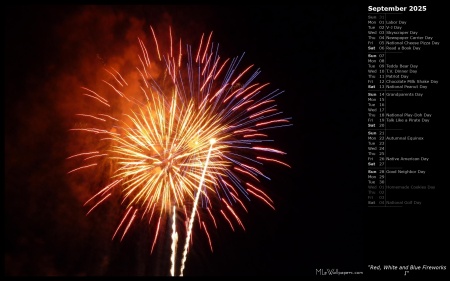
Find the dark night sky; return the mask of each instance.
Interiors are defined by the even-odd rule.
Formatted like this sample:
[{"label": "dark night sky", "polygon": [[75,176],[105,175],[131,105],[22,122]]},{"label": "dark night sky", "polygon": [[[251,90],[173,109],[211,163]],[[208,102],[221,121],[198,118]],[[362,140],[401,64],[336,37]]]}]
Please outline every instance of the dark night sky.
[{"label": "dark night sky", "polygon": [[292,118],[293,126],[272,132],[277,145],[287,152],[286,162],[291,163],[291,169],[277,167],[268,172],[273,180],[263,182],[275,203],[276,212],[259,202],[249,203],[249,214],[242,217],[247,230],[237,229],[234,233],[225,226],[213,233],[214,253],[210,251],[207,243],[195,242],[188,259],[185,275],[314,275],[317,268],[337,268],[350,271],[365,271],[364,250],[365,158],[365,86],[365,6],[217,6],[102,6],[96,7],[74,6],[16,6],[6,9],[5,52],[5,275],[60,275],[64,276],[105,275],[167,275],[160,269],[168,263],[157,255],[149,255],[148,235],[143,226],[137,226],[120,242],[111,238],[119,219],[117,205],[107,204],[86,217],[87,209],[83,205],[89,183],[73,182],[74,178],[66,175],[69,165],[65,159],[73,148],[68,130],[73,122],[68,113],[75,95],[79,95],[76,85],[93,82],[96,71],[101,67],[97,54],[103,59],[120,54],[121,48],[137,43],[136,36],[142,33],[149,36],[148,25],[161,26],[169,24],[182,35],[197,37],[212,30],[225,55],[234,56],[246,51],[246,62],[263,69],[259,79],[286,91],[277,100],[280,110]]}]

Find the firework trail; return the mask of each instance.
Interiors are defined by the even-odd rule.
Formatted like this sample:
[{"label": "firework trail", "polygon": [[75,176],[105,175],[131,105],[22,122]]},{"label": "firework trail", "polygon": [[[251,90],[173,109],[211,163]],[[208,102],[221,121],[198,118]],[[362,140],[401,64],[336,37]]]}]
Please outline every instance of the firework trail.
[{"label": "firework trail", "polygon": [[203,186],[205,175],[208,165],[212,149],[215,142],[215,139],[211,139],[210,142],[210,149],[209,147],[208,153],[200,181],[192,210],[191,215],[189,222],[188,231],[186,236],[186,240],[183,253],[183,257],[181,263],[180,276],[183,276],[183,273],[185,266],[190,239],[196,211],[197,211],[197,207],[198,201],[200,197],[201,191],[202,186]]},{"label": "firework trail", "polygon": [[171,261],[172,266],[171,269],[171,276],[175,276],[175,267],[176,253],[178,237],[178,233],[176,231],[176,208],[177,207],[173,206],[172,229],[172,239],[171,252],[172,250]]},{"label": "firework trail", "polygon": [[[277,164],[289,167],[281,158],[284,152],[269,145],[274,142],[267,135],[267,130],[291,125],[288,117],[284,118],[277,108],[275,98],[283,92],[278,90],[266,91],[269,83],[261,84],[254,81],[261,70],[252,70],[253,65],[244,68],[240,66],[244,55],[224,60],[219,55],[219,45],[211,41],[212,33],[206,38],[201,36],[198,48],[194,53],[190,44],[183,45],[181,40],[175,41],[169,28],[169,48],[161,50],[154,30],[150,27],[153,40],[153,52],[149,52],[143,40],[138,38],[140,51],[133,81],[126,79],[113,67],[105,66],[105,74],[108,78],[101,81],[110,89],[108,95],[81,86],[82,94],[95,105],[95,111],[79,113],[75,116],[83,124],[70,130],[84,135],[89,134],[95,139],[91,149],[68,157],[79,164],[69,174],[92,170],[101,172],[109,169],[109,182],[84,204],[92,206],[87,215],[108,199],[117,190],[123,195],[121,203],[125,206],[124,215],[114,234],[113,239],[120,233],[122,239],[137,219],[146,220],[154,232],[151,253],[159,236],[161,225],[169,222],[171,211],[174,218],[176,209],[184,210],[186,217],[185,225],[187,234],[181,271],[182,275],[196,214],[199,221],[198,225],[205,233],[212,251],[212,245],[207,226],[219,227],[216,218],[220,217],[233,229],[237,225],[246,230],[238,214],[247,211],[244,202],[256,197],[275,210],[273,200],[259,188],[261,178],[269,179],[263,172],[264,164]],[[126,106],[122,110],[117,109],[117,97]],[[138,84],[138,94],[132,85]],[[191,210],[189,217],[185,208]]]}]

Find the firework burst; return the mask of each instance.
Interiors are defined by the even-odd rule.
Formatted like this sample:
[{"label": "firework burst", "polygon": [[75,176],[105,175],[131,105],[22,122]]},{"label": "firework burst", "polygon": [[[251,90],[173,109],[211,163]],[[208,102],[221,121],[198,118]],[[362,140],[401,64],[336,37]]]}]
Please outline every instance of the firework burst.
[{"label": "firework burst", "polygon": [[269,179],[262,171],[263,165],[271,163],[287,166],[281,159],[285,153],[270,146],[267,130],[290,125],[289,118],[284,118],[277,108],[275,98],[283,92],[276,90],[268,91],[269,83],[259,84],[255,79],[261,71],[253,66],[241,67],[242,56],[222,60],[219,54],[219,45],[212,42],[212,32],[206,37],[202,34],[198,47],[195,51],[187,44],[183,47],[182,40],[173,40],[170,27],[168,36],[169,46],[165,52],[160,52],[159,44],[153,28],[149,28],[152,38],[152,52],[148,51],[144,41],[138,38],[140,51],[137,55],[139,62],[135,69],[138,78],[140,98],[136,98],[136,93],[130,94],[130,83],[115,68],[106,66],[105,71],[109,79],[102,80],[110,89],[109,94],[119,96],[122,103],[126,104],[127,111],[115,110],[107,95],[81,86],[82,93],[95,104],[96,111],[76,114],[85,124],[70,130],[83,134],[92,134],[96,139],[93,151],[83,151],[67,158],[78,160],[80,164],[67,173],[74,173],[94,169],[104,169],[103,163],[110,162],[109,182],[85,203],[90,207],[88,214],[110,197],[115,190],[120,191],[123,197],[124,215],[113,236],[124,236],[137,219],[146,220],[153,229],[154,236],[151,251],[156,243],[162,223],[167,223],[176,211],[185,216],[184,224],[187,234],[186,242],[190,240],[190,230],[197,214],[199,227],[205,232],[209,246],[213,249],[208,229],[218,226],[217,220],[220,216],[234,231],[236,226],[246,229],[238,214],[247,211],[245,203],[253,197],[261,200],[275,210],[274,203],[266,193],[261,190],[260,179]]}]

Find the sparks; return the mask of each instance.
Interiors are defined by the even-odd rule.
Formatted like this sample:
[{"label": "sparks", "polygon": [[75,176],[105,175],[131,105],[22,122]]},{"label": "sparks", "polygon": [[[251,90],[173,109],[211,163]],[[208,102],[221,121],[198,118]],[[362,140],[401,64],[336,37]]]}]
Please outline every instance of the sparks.
[{"label": "sparks", "polygon": [[[187,228],[180,275],[183,275],[184,266],[193,235],[194,225],[204,234],[212,251],[211,229],[208,224],[218,228],[217,217],[221,216],[234,231],[234,225],[238,224],[245,230],[240,214],[248,212],[245,203],[250,200],[251,194],[275,210],[274,203],[261,188],[263,178],[267,179],[262,161],[291,167],[281,160],[285,152],[265,145],[272,140],[264,130],[272,129],[274,125],[283,126],[290,125],[289,118],[281,118],[273,98],[283,92],[277,90],[264,94],[269,85],[256,82],[260,69],[254,70],[254,65],[242,67],[243,55],[219,61],[218,45],[212,41],[212,31],[206,40],[202,34],[195,53],[190,45],[186,45],[183,53],[181,39],[177,39],[171,28],[160,45],[154,29],[150,26],[153,41],[152,48],[147,48],[143,39],[136,38],[141,53],[137,55],[133,75],[121,75],[124,69],[107,66],[104,73],[106,77],[101,80],[110,90],[100,94],[86,87],[81,87],[81,94],[94,101],[92,112],[76,113],[77,118],[83,118],[83,125],[68,130],[82,137],[90,136],[94,141],[90,150],[67,157],[71,161],[78,161],[78,167],[71,170],[67,174],[91,168],[108,175],[108,182],[84,204],[89,206],[89,213],[111,198],[114,192],[121,192],[125,213],[114,233],[113,238],[120,234],[121,241],[135,222],[146,217],[154,236],[150,253],[161,235],[160,229],[172,220],[172,265],[175,265],[175,254],[178,238],[175,219],[177,210],[186,215],[179,223]],[[84,160],[97,161],[92,164],[83,164]],[[158,47],[167,45],[169,49],[163,50]],[[175,275],[174,266],[170,274]]]}]

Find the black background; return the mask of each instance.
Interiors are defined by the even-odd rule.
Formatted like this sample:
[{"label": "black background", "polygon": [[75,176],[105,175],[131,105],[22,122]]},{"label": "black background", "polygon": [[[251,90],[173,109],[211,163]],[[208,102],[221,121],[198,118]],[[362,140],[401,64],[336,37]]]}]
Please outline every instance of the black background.
[{"label": "black background", "polygon": [[[316,275],[316,269],[337,269],[341,271],[364,271],[366,276],[372,273],[367,271],[367,264],[403,263],[404,256],[409,256],[407,263],[421,264],[428,261],[421,253],[429,256],[436,251],[432,264],[441,264],[443,234],[424,234],[431,246],[425,247],[414,233],[425,228],[434,233],[443,217],[440,208],[416,211],[402,210],[392,216],[392,210],[366,210],[367,165],[366,156],[367,42],[366,34],[367,5],[307,6],[259,6],[97,6],[98,15],[123,13],[146,21],[147,25],[162,21],[168,13],[175,30],[184,26],[199,30],[189,30],[196,36],[212,30],[226,55],[234,56],[246,51],[246,61],[263,69],[260,78],[286,91],[277,100],[280,110],[292,118],[293,126],[272,133],[278,146],[287,152],[286,160],[293,168],[274,168],[270,173],[271,181],[264,184],[275,203],[276,212],[259,202],[252,203],[248,215],[243,218],[247,230],[238,229],[234,232],[225,226],[213,234],[213,254],[205,241],[195,242],[189,255],[185,275]],[[96,56],[86,51],[68,48],[61,27],[69,34],[80,27],[67,25],[66,20],[90,8],[82,6],[11,6],[5,9],[5,230],[5,275],[60,275],[64,276],[91,275],[167,275],[168,257],[149,254],[149,241],[144,226],[138,226],[121,242],[110,239],[118,220],[108,220],[112,207],[105,207],[86,217],[86,209],[74,198],[64,164],[70,124],[59,117],[58,96],[65,94],[52,91],[55,77],[70,69],[70,64],[83,56]],[[407,237],[401,243],[386,238],[387,232]],[[86,42],[93,35],[86,31]]]}]

